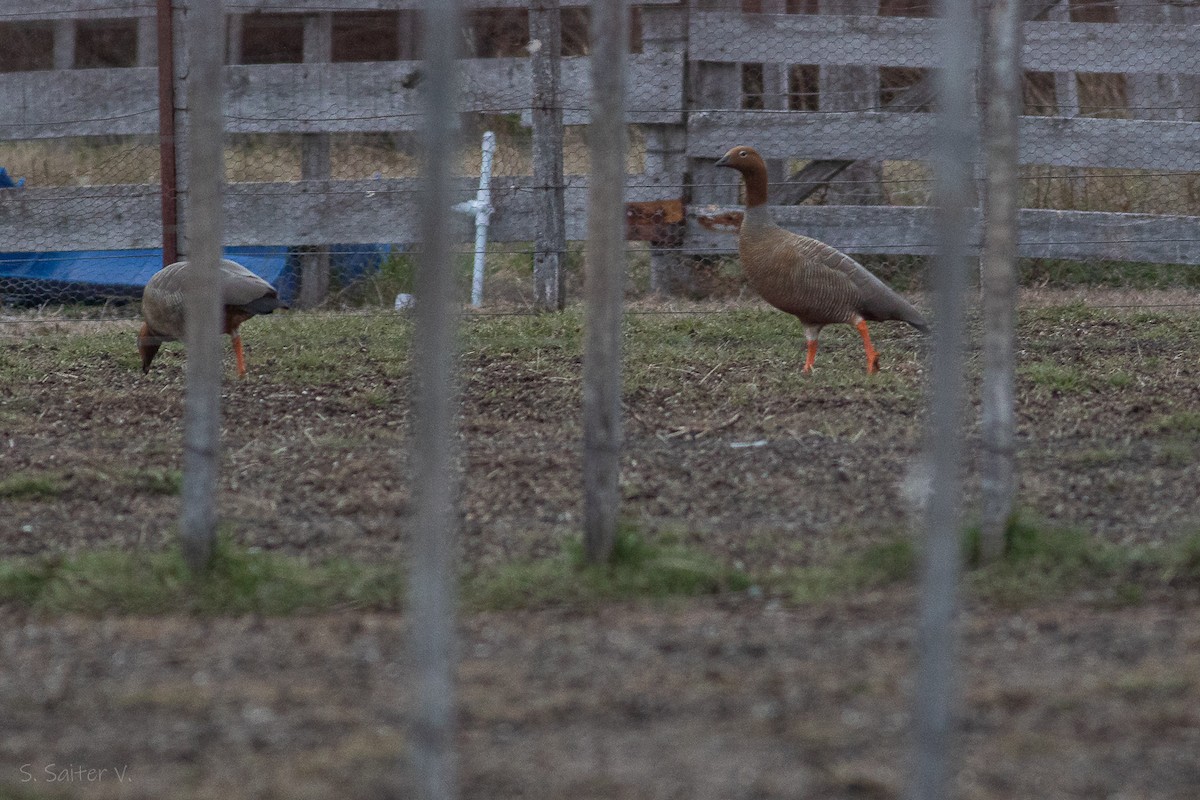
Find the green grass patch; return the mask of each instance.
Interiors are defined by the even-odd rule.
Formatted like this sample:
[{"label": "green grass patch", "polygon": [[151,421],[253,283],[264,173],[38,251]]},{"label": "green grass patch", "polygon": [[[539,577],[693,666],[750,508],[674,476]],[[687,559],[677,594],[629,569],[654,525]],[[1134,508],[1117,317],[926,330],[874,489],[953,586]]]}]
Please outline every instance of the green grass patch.
[{"label": "green grass patch", "polygon": [[790,315],[767,309],[730,311],[706,316],[680,315],[674,318],[652,314],[629,314],[625,329],[624,389],[627,393],[669,391],[681,405],[699,402],[717,392],[734,408],[759,403],[765,398],[787,398],[800,405],[818,393],[870,391],[913,402],[919,399],[922,386],[913,373],[902,368],[904,363],[918,360],[913,341],[893,340],[892,335],[908,337],[901,327],[880,325],[874,335],[881,353],[882,372],[867,376],[861,339],[850,326],[832,325],[824,330],[813,375],[800,372],[806,353],[802,326]]},{"label": "green grass patch", "polygon": [[1096,287],[1144,289],[1177,287],[1194,288],[1200,285],[1200,277],[1196,270],[1179,265],[1142,262],[1114,261],[1103,262],[1048,259],[1022,259],[1019,263],[1020,282],[1024,286],[1043,286],[1053,288]]},{"label": "green grass patch", "polygon": [[[1016,517],[1006,531],[1005,555],[997,564],[979,564],[979,528],[969,529],[963,536],[964,581],[968,594],[982,601],[1007,606],[1024,606],[1087,591],[1099,603],[1125,605],[1141,602],[1147,591],[1200,582],[1200,533],[1165,547],[1126,546],[1102,542],[1076,529],[1040,526]],[[906,537],[896,537],[819,564],[792,571],[766,582],[769,589],[792,601],[803,604],[827,602],[877,588],[916,581],[919,547]]]},{"label": "green grass patch", "polygon": [[612,561],[604,565],[585,564],[582,543],[577,540],[568,543],[558,557],[508,565],[472,577],[464,583],[464,605],[475,610],[500,610],[520,608],[559,606],[587,606],[605,601],[645,598],[687,597],[745,590],[751,585],[750,578],[739,571],[721,564],[708,555],[677,544],[653,542],[625,527],[616,536]]},{"label": "green grass patch", "polygon": [[119,364],[132,370],[139,368],[140,362],[136,347],[136,332],[140,322],[131,319],[105,323],[103,328],[82,334],[75,332],[68,327],[49,322],[45,328],[23,338],[18,342],[7,347],[5,357],[0,360],[0,378],[17,382],[30,382],[42,380],[50,372],[71,372],[85,369],[92,370],[101,365]]},{"label": "green grass patch", "polygon": [[1105,380],[1110,387],[1117,389],[1121,389],[1129,387],[1134,383],[1134,377],[1130,372],[1123,370],[1117,370],[1105,376]]},{"label": "green grass patch", "polygon": [[1169,557],[1165,559],[1163,578],[1169,582],[1188,581],[1193,582],[1200,581],[1200,532],[1182,540],[1170,550]]},{"label": "green grass patch", "polygon": [[1076,393],[1088,390],[1092,387],[1089,379],[1082,368],[1066,366],[1047,361],[1040,361],[1021,366],[1018,371],[1036,386],[1052,391],[1063,393]]},{"label": "green grass patch", "polygon": [[[43,791],[35,791],[23,786],[7,786],[0,783],[0,800],[61,800],[69,796],[61,792],[49,790]],[[44,765],[40,764],[35,768],[31,765],[25,768],[30,776],[35,776],[39,780],[45,777],[42,771]],[[17,771],[17,775],[21,776],[20,780],[25,780],[25,773]]]},{"label": "green grass patch", "polygon": [[55,473],[19,472],[0,480],[0,499],[32,501],[49,500],[57,498],[65,491],[66,487],[61,477]]},{"label": "green grass patch", "polygon": [[372,388],[371,383],[382,378],[400,378],[407,375],[412,326],[410,316],[393,312],[364,314],[340,314],[287,311],[253,319],[241,328],[243,338],[253,349],[248,358],[248,368],[252,376],[305,385],[310,392],[315,387],[333,385],[352,385],[364,390]]},{"label": "green grass patch", "polygon": [[176,550],[149,553],[103,550],[73,555],[14,560],[0,563],[0,603],[12,603],[45,613],[130,614],[181,613],[215,615],[261,614],[284,615],[347,608],[397,609],[402,603],[404,582],[398,570],[365,566],[341,559],[312,564],[303,559],[242,548],[222,539],[217,549],[210,572],[201,578],[192,577]]},{"label": "green grass patch", "polygon": [[465,321],[465,354],[485,353],[492,356],[519,354],[524,359],[535,360],[541,355],[573,358],[581,354],[583,322],[582,309],[572,306],[560,313],[528,316],[468,316]]},{"label": "green grass patch", "polygon": [[917,554],[915,545],[908,538],[898,537],[871,545],[858,552],[841,556],[826,564],[814,565],[791,571],[771,581],[771,588],[792,601],[805,604],[822,602],[845,596],[912,580],[916,574]]},{"label": "green grass patch", "polygon": [[1100,446],[1062,453],[1062,460],[1066,465],[1087,469],[1116,465],[1131,457],[1131,449],[1127,446]]},{"label": "green grass patch", "polygon": [[[40,613],[241,615],[249,613],[278,616],[351,609],[400,610],[405,602],[406,567],[371,565],[340,559],[319,562],[241,547],[222,538],[209,573],[193,578],[176,550],[153,552],[108,550],[0,562],[0,604],[20,606]],[[556,557],[505,565],[467,576],[462,582],[462,601],[467,612],[558,607],[586,608],[612,601],[693,597],[744,591],[756,585],[787,602],[817,604],[917,580],[918,548],[908,537],[890,538],[824,562],[759,580],[667,535],[652,541],[627,527],[618,534],[611,562],[603,565],[586,564],[580,540],[570,540]],[[1075,529],[1041,527],[1018,519],[1007,530],[1005,556],[996,564],[978,566],[978,530],[964,534],[965,583],[968,595],[987,603],[1018,607],[1075,595],[1102,604],[1126,605],[1141,602],[1148,591],[1200,586],[1200,533],[1165,547],[1132,547],[1100,542]]]},{"label": "green grass patch", "polygon": [[1140,603],[1146,591],[1200,581],[1200,533],[1163,547],[1120,545],[1100,541],[1077,529],[1039,526],[1017,516],[1006,529],[1005,557],[996,564],[979,567],[979,529],[968,530],[965,545],[966,562],[973,567],[967,577],[969,588],[980,599],[1005,605],[1019,606],[1049,600],[1080,591],[1090,592],[1098,602],[1121,605]]},{"label": "green grass patch", "polygon": [[80,485],[92,482],[116,486],[122,489],[141,493],[174,496],[179,495],[182,484],[182,474],[180,470],[172,468],[144,467],[119,469],[109,472],[87,467],[81,467],[72,470],[48,472],[40,471],[25,471],[16,473],[0,480],[0,499],[37,502],[59,499],[77,490]]},{"label": "green grass patch", "polygon": [[145,493],[172,496],[177,496],[181,492],[183,476],[179,469],[148,467],[128,470],[123,477],[123,482],[135,490]]},{"label": "green grass patch", "polygon": [[1186,467],[1197,460],[1196,443],[1181,437],[1177,437],[1167,441],[1156,443],[1153,448],[1154,463],[1159,466],[1170,468]]},{"label": "green grass patch", "polygon": [[1200,411],[1186,410],[1160,416],[1154,422],[1152,426],[1155,431],[1162,433],[1171,433],[1192,438],[1200,438]]},{"label": "green grass patch", "polygon": [[967,579],[972,591],[982,598],[1008,605],[1020,605],[1059,596],[1092,584],[1119,581],[1132,565],[1134,554],[1131,549],[1096,541],[1081,531],[1075,529],[1042,527],[1016,517],[1005,531],[1005,556],[996,564],[979,566],[979,528],[970,529],[965,536],[965,558],[972,569]]},{"label": "green grass patch", "polygon": [[[313,563],[304,559],[245,548],[221,539],[209,573],[199,578],[191,576],[177,550],[147,553],[110,550],[0,562],[0,604],[13,604],[44,613],[237,615],[249,613],[278,616],[346,609],[397,610],[405,603],[405,566],[383,567],[342,560]],[[683,545],[651,542],[625,528],[616,539],[612,562],[602,566],[585,565],[581,543],[573,541],[559,557],[503,566],[468,578],[463,583],[464,604],[470,609],[510,609],[564,605],[579,606],[612,600],[702,595],[744,590],[751,585],[747,576]]]}]

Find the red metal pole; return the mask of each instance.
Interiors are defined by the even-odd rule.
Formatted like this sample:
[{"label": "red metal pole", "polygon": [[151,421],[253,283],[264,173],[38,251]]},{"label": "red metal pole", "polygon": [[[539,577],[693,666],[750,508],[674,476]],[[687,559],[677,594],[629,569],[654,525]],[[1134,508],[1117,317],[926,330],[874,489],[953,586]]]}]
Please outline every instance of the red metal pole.
[{"label": "red metal pole", "polygon": [[163,254],[163,266],[178,261],[177,230],[177,195],[175,118],[174,99],[174,63],[173,8],[172,0],[157,0],[157,33],[161,203]]}]

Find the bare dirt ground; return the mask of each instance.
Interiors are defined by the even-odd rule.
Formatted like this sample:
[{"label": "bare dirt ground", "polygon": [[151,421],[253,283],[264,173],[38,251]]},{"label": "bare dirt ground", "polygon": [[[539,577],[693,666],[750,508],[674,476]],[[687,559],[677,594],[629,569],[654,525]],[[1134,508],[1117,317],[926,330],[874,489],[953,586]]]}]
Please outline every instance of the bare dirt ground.
[{"label": "bare dirt ground", "polygon": [[[911,586],[899,586],[805,605],[767,594],[469,614],[463,622],[459,743],[464,796],[476,798],[899,798],[906,778],[914,606]],[[13,608],[0,610],[0,797],[404,797],[404,615],[348,613],[282,619],[46,618]],[[634,317],[634,332],[695,344],[667,358],[630,347],[626,385],[625,511],[643,530],[666,531],[759,577],[778,574],[863,547],[912,524],[902,485],[920,450],[923,369],[918,339],[878,325],[885,374],[867,380],[853,332],[826,332],[816,376],[796,375],[800,333],[744,310],[726,314]],[[1093,592],[1015,609],[969,600],[964,619],[961,796],[975,798],[1194,798],[1200,790],[1200,608],[1194,589],[1154,592],[1129,606]],[[1019,429],[1023,504],[1041,520],[1075,525],[1112,544],[1164,545],[1200,531],[1200,371],[1193,309],[1126,307],[1123,296],[1094,292],[1084,305],[1034,297],[1022,319]],[[246,325],[252,379],[226,382],[222,509],[237,541],[314,558],[403,559],[407,493],[403,480],[408,378],[394,348],[395,323],[344,321],[324,354],[305,349],[300,315]],[[27,325],[0,343],[11,356],[0,385],[0,475],[53,473],[61,490],[51,499],[0,499],[0,557],[69,552],[101,546],[160,548],[169,545],[179,498],[157,490],[154,475],[178,468],[183,358],[169,351],[148,378],[136,369],[131,332],[98,325],[92,345],[48,325]],[[555,552],[579,527],[578,349],[559,345],[570,323],[542,321],[539,336],[507,339],[489,327],[520,323],[467,319],[463,356],[463,563],[467,572]],[[21,372],[35,351],[42,373]]]}]

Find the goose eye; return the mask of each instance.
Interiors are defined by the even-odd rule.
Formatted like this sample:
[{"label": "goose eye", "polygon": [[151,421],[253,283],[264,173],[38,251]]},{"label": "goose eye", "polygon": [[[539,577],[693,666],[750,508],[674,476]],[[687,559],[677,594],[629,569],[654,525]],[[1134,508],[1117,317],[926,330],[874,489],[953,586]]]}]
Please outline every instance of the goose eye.
[{"label": "goose eye", "polygon": [[748,152],[744,150],[739,153],[740,158],[741,157],[746,157],[748,156]]}]

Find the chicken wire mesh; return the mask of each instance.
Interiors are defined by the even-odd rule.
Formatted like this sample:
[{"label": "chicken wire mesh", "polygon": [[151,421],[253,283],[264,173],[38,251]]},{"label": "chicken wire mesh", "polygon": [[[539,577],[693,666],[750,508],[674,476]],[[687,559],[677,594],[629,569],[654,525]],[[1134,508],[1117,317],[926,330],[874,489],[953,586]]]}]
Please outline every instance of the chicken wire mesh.
[{"label": "chicken wire mesh", "polygon": [[[772,156],[772,200],[779,220],[852,253],[900,284],[911,278],[912,258],[932,252],[926,213],[932,182],[927,158],[934,124],[932,72],[939,64],[934,3],[881,0],[760,1],[712,4],[715,10],[692,13],[688,45],[695,80],[687,142],[690,157],[714,157],[737,138]],[[1191,144],[1200,118],[1197,42],[1200,7],[1195,3],[1026,1],[1021,5],[1024,24],[1021,171],[1021,253],[1024,283],[1078,282],[1121,285],[1197,286],[1195,259],[1198,160]],[[691,197],[719,207],[737,203],[734,180],[702,167]],[[984,31],[979,50],[987,53]]]},{"label": "chicken wire mesh", "polygon": [[[734,255],[739,196],[735,175],[711,165],[733,143],[752,144],[769,158],[775,216],[783,223],[854,254],[905,289],[918,286],[929,237],[931,71],[939,64],[933,5],[916,0],[664,0],[631,6],[629,78],[629,291],[712,296],[739,294],[744,286]],[[294,305],[331,307],[385,305],[411,289],[421,77],[418,4],[339,1],[321,6],[250,1],[228,4],[227,239],[235,257],[253,262]],[[1200,159],[1195,146],[1200,109],[1200,3],[1026,0],[1021,171],[1023,276],[1026,283],[1080,282],[1156,286],[1196,286]],[[0,188],[0,206],[8,222],[0,250],[0,296],[8,309],[64,307],[72,313],[132,314],[127,304],[162,258],[155,3],[114,0],[40,18],[36,10],[0,12],[0,83],[8,118],[0,122],[0,163],[13,185]],[[540,96],[530,63],[543,45],[530,31],[537,14],[561,4],[534,2],[527,7],[470,5],[462,26],[463,92],[458,198],[475,198],[484,131],[495,133],[489,240],[484,261],[488,304],[535,305],[534,262],[549,242],[536,219],[549,187],[533,166],[539,146],[561,153],[564,210],[563,281],[568,299],[579,296],[588,171],[588,7],[562,1],[556,84]],[[464,213],[459,260],[465,298],[473,265],[469,215]],[[547,97],[561,115],[562,131],[536,130],[533,117]],[[186,88],[180,83],[175,121],[186,116]],[[186,217],[186,175],[180,176],[181,216]]]}]

